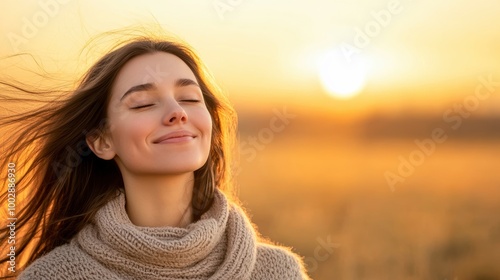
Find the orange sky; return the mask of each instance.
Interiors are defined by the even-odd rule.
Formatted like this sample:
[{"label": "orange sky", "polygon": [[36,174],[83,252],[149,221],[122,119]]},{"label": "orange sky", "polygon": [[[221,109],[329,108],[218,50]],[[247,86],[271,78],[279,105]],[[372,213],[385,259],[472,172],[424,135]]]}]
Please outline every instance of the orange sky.
[{"label": "orange sky", "polygon": [[[500,81],[500,36],[498,15],[500,11],[500,2],[495,0],[471,1],[386,0],[356,1],[333,0],[329,1],[221,1],[99,1],[57,0],[25,1],[5,0],[0,2],[1,34],[0,52],[5,55],[20,51],[36,53],[50,69],[55,62],[55,69],[74,69],[76,56],[89,37],[111,29],[157,21],[168,31],[182,38],[195,48],[234,102],[247,104],[259,102],[305,104],[313,104],[315,108],[341,112],[352,112],[382,109],[397,109],[414,106],[436,111],[451,100],[459,100],[473,92],[479,75],[491,75]],[[317,64],[319,58],[328,51],[337,50],[346,44],[357,48],[359,56],[367,66],[365,84],[359,95],[349,100],[339,100],[329,96],[320,81]],[[360,36],[356,28],[366,31],[370,27],[375,29],[363,46],[359,45]],[[499,103],[497,94],[488,103]],[[390,18],[382,17],[391,11]]]}]

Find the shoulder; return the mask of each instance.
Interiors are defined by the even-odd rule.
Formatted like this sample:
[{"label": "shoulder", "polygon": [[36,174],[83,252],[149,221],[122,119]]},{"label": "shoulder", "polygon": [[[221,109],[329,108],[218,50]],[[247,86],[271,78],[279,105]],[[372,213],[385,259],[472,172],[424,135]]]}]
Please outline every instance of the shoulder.
[{"label": "shoulder", "polygon": [[294,253],[288,248],[265,243],[259,243],[257,247],[257,258],[254,273],[257,273],[255,279],[298,279],[311,279],[307,276],[301,257]]},{"label": "shoulder", "polygon": [[100,269],[97,269],[100,265],[94,260],[75,245],[73,244],[64,244],[54,249],[36,260],[23,270],[17,279],[23,280],[38,279],[54,279],[58,280],[73,279],[102,279],[103,275],[97,275]]}]

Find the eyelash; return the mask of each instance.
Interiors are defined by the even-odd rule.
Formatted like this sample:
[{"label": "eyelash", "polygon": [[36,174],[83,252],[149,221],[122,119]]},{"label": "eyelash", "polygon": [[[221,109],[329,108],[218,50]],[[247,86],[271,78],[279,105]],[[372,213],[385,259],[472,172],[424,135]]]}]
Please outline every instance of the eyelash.
[{"label": "eyelash", "polygon": [[[133,107],[130,109],[140,109],[149,107],[155,105],[153,104],[147,104],[146,105],[136,106],[138,107]],[[201,100],[191,99],[187,99],[189,100],[181,100],[181,102],[197,103],[202,101]]]},{"label": "eyelash", "polygon": [[139,109],[149,107],[154,105],[152,104],[147,104],[146,105],[136,106],[138,107],[133,107],[130,109]]}]

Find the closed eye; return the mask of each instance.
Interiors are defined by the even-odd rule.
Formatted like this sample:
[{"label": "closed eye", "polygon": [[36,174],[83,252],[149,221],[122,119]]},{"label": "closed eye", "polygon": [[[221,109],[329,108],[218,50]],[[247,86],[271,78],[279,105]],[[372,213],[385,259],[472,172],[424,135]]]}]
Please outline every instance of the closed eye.
[{"label": "closed eye", "polygon": [[192,99],[189,99],[185,100],[180,100],[183,102],[187,102],[196,103],[202,101],[200,100]]},{"label": "closed eye", "polygon": [[139,109],[149,107],[155,105],[153,104],[144,104],[146,105],[142,105],[130,108],[131,109]]}]

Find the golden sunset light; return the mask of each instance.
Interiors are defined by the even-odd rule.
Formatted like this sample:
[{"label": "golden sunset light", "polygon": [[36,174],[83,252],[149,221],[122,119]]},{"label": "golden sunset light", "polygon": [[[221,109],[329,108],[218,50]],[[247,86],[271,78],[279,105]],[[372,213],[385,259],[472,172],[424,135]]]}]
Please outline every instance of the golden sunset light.
[{"label": "golden sunset light", "polygon": [[[226,162],[234,179],[235,193],[263,236],[289,247],[302,257],[312,279],[500,279],[500,221],[497,214],[500,210],[500,180],[498,160],[500,152],[500,1],[373,0],[369,1],[324,0],[308,1],[210,0],[206,1],[32,0],[27,1],[3,0],[0,4],[0,118],[39,106],[44,102],[11,101],[27,97],[6,86],[11,80],[43,92],[46,88],[72,94],[84,73],[117,43],[138,36],[151,36],[185,43],[193,49],[210,72],[210,78],[235,109],[238,119],[234,151],[234,162]],[[23,130],[0,127],[0,143]],[[198,86],[198,99],[181,99],[201,105],[205,111],[207,96]],[[171,75],[152,68],[141,71],[155,79]],[[6,224],[7,202],[0,201],[0,221]],[[65,147],[73,155],[67,160],[79,163],[78,147]],[[206,115],[208,124],[217,122],[213,115]],[[144,125],[158,122],[151,114]],[[1,178],[6,178],[7,166],[2,166]],[[129,117],[129,123],[138,123],[137,119]],[[140,74],[129,74],[130,81]]]}]

